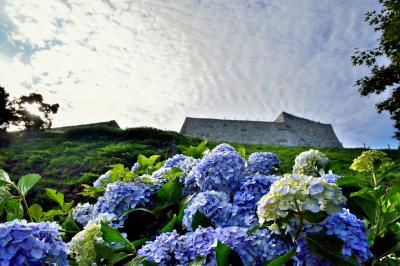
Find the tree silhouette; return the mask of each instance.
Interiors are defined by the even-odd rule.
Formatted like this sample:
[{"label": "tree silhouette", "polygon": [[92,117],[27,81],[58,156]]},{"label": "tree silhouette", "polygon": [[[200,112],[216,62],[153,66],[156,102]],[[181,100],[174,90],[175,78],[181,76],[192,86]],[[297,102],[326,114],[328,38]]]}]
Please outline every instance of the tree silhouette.
[{"label": "tree silhouette", "polygon": [[[36,93],[32,93],[26,96],[21,96],[20,98],[9,100],[9,95],[4,88],[0,86],[0,130],[5,132],[10,125],[21,126],[28,131],[49,129],[52,125],[52,115],[57,113],[59,106],[58,104],[51,104],[45,103],[41,94]],[[39,106],[38,110],[42,115],[32,114],[26,107],[32,104],[36,104]]]}]

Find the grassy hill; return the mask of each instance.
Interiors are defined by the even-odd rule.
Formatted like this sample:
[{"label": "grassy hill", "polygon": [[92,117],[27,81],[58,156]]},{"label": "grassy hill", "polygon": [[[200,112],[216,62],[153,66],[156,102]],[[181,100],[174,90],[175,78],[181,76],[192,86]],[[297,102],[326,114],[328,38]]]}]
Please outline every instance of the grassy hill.
[{"label": "grassy hill", "polygon": [[[18,133],[11,136],[11,140],[8,146],[0,148],[0,169],[5,169],[13,178],[30,173],[38,173],[42,175],[40,185],[32,195],[39,203],[43,203],[42,194],[38,192],[41,187],[52,187],[65,193],[67,197],[79,200],[75,195],[81,190],[80,184],[85,183],[90,184],[101,174],[107,171],[109,165],[121,163],[130,168],[136,161],[138,154],[148,155],[159,154],[165,159],[179,152],[176,145],[197,145],[201,139],[188,137],[174,132],[148,128],[133,128],[125,130],[101,126],[94,126],[81,128],[72,128],[65,131],[50,131],[43,133],[30,134]],[[248,154],[257,151],[267,151],[276,153],[282,162],[278,174],[290,172],[296,155],[303,151],[313,148],[318,149],[327,155],[330,160],[329,168],[336,174],[344,176],[351,176],[355,174],[348,169],[354,158],[361,154],[364,149],[349,149],[310,147],[295,147],[260,145],[249,145],[231,144],[236,147],[243,146]],[[400,163],[400,150],[383,150],[393,159]],[[218,144],[217,142],[210,142],[210,148]]]}]

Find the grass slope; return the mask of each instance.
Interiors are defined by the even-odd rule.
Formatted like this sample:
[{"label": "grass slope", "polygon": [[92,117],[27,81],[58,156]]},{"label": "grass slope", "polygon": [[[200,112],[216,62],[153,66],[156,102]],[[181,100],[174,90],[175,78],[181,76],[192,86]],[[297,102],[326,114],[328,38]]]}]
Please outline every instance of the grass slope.
[{"label": "grass slope", "polygon": [[[44,187],[51,187],[64,192],[69,199],[73,198],[79,201],[75,194],[80,191],[80,184],[85,183],[90,184],[101,174],[107,171],[109,165],[121,163],[130,168],[140,154],[146,155],[159,154],[165,159],[178,152],[175,145],[196,145],[202,140],[184,136],[177,133],[148,128],[133,128],[125,130],[99,126],[82,128],[74,128],[64,131],[51,131],[44,133],[32,134],[28,135],[21,133],[11,136],[11,143],[6,147],[0,148],[0,169],[4,169],[14,178],[30,173],[38,173],[42,175],[42,179],[32,196],[41,204],[47,204],[42,192],[38,193]],[[260,145],[249,145],[231,144],[237,148],[242,145],[246,150],[247,154],[258,151],[269,151],[277,154],[281,161],[281,166],[277,174],[290,173],[296,155],[312,147],[295,147]],[[323,148],[313,147],[320,150],[328,156],[330,160],[329,168],[336,174],[344,176],[351,176],[355,174],[348,169],[354,158],[360,155],[363,149],[353,149]],[[385,150],[393,159],[400,163],[400,150]],[[219,143],[212,142],[208,144],[211,148]]]}]

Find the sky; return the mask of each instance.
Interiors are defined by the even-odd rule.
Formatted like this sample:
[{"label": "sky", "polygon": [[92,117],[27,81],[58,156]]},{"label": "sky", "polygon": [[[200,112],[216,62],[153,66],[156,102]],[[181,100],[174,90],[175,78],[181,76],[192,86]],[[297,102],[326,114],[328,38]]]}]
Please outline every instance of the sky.
[{"label": "sky", "polygon": [[378,36],[364,21],[364,12],[378,8],[376,0],[191,0],[18,0],[0,0],[0,83],[13,96],[37,92],[43,94],[47,102],[60,104],[60,111],[55,115],[53,125],[62,126],[116,120],[122,128],[144,126],[179,131],[186,116],[199,117],[272,121],[283,111],[317,121],[332,124],[338,137],[346,147],[366,146],[375,147],[398,147],[398,142],[391,138],[394,130],[388,113],[377,114],[374,105],[386,95],[361,98],[354,84],[357,79],[369,73],[367,68],[352,66],[350,58],[356,48],[371,48],[376,46]]}]

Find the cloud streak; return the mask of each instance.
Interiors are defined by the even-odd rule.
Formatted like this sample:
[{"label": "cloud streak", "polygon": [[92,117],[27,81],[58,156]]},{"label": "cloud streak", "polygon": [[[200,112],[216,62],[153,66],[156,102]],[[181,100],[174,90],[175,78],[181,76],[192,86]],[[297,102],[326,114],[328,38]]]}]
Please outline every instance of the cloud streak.
[{"label": "cloud streak", "polygon": [[15,95],[35,90],[46,95],[47,100],[61,103],[62,109],[55,119],[54,125],[66,125],[116,119],[123,126],[150,126],[178,130],[185,116],[271,120],[282,110],[301,116],[327,123],[332,123],[340,139],[348,146],[366,144],[376,146],[396,143],[390,139],[393,131],[388,114],[377,115],[374,107],[377,97],[361,98],[353,86],[355,80],[368,72],[351,65],[350,58],[354,47],[370,47],[376,44],[376,37],[363,21],[363,12],[376,8],[374,0],[345,1],[311,0],[300,1],[244,0],[192,0],[90,1],[77,0],[63,1],[22,1],[0,0],[0,41],[0,80],[3,85],[12,89]]}]

